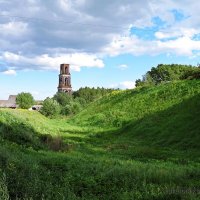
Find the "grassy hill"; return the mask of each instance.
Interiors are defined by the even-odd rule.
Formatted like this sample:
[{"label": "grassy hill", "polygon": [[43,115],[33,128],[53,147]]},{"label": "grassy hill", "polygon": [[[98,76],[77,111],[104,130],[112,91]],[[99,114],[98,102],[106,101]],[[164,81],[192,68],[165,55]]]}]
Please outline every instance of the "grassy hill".
[{"label": "grassy hill", "polygon": [[80,114],[76,115],[73,122],[80,125],[88,125],[114,127],[120,127],[132,121],[141,119],[146,116],[169,108],[174,105],[178,104],[185,100],[194,96],[199,93],[200,89],[200,81],[178,81],[176,82],[167,83],[154,87],[155,86],[149,87],[137,88],[132,90],[120,91],[115,91],[110,95],[108,95],[91,104],[83,111]]},{"label": "grassy hill", "polygon": [[139,88],[132,90],[115,92],[92,103],[83,111],[71,119],[49,119],[36,112],[4,109],[0,110],[0,199],[79,199],[160,199],[199,199],[200,177],[200,81],[187,81],[172,82],[154,87]]}]

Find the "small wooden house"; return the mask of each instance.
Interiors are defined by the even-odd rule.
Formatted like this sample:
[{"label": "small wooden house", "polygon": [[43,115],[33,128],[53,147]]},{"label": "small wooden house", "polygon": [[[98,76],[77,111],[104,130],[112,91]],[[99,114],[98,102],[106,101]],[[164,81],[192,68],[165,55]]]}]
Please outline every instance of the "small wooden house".
[{"label": "small wooden house", "polygon": [[13,109],[17,108],[16,99],[17,95],[10,95],[8,99],[9,100],[0,100],[0,108],[13,108]]}]

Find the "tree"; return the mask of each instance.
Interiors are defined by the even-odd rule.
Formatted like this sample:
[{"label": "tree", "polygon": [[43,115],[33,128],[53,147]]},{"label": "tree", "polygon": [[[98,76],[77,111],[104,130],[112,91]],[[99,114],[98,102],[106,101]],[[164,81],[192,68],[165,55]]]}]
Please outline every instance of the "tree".
[{"label": "tree", "polygon": [[79,111],[80,113],[81,107],[80,103],[74,101],[71,105],[71,112],[74,114],[78,113]]},{"label": "tree", "polygon": [[46,98],[43,103],[43,107],[42,107],[40,112],[44,115],[47,116],[51,117],[56,116],[59,114],[60,114],[61,108],[60,109],[60,104],[55,100],[50,98]]},{"label": "tree", "polygon": [[81,88],[78,90],[74,92],[73,93],[73,97],[75,98],[79,97],[83,99],[84,99],[87,104],[105,95],[110,93],[116,89],[108,89],[101,87],[103,88],[96,88],[92,87],[94,88],[84,87],[86,88]]},{"label": "tree", "polygon": [[142,80],[140,79],[136,79],[135,84],[136,87],[143,86],[144,84]]},{"label": "tree", "polygon": [[174,64],[168,65],[160,64],[156,67],[152,67],[150,71],[149,71],[144,75],[142,80],[138,79],[137,81],[136,79],[136,86],[153,85],[157,85],[163,82],[166,82],[176,80],[181,80],[186,78],[190,75],[188,74],[194,74],[194,77],[198,77],[198,73],[200,72],[196,72],[198,68],[190,65],[184,65]]},{"label": "tree", "polygon": [[72,100],[72,96],[64,92],[58,92],[54,95],[53,99],[57,101],[61,106],[65,106],[69,104],[70,104],[70,103]]},{"label": "tree", "polygon": [[67,105],[63,107],[62,106],[61,113],[63,115],[69,115],[73,114],[72,110],[72,106],[71,105]]},{"label": "tree", "polygon": [[184,80],[185,79],[189,80],[196,79],[200,79],[200,67],[198,67],[194,70],[195,69],[186,72],[182,77],[181,79]]},{"label": "tree", "polygon": [[33,96],[29,93],[21,92],[23,93],[19,93],[16,98],[16,102],[20,108],[24,109],[28,109],[29,108],[34,104],[34,100]]}]

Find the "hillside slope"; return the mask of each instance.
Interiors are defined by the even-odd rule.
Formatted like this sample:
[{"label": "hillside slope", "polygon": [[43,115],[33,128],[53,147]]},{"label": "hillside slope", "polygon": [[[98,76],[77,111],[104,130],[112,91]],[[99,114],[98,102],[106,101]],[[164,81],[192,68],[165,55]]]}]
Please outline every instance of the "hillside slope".
[{"label": "hillside slope", "polygon": [[193,80],[191,81],[183,81],[171,82],[167,83],[157,86],[138,88],[132,90],[120,91],[116,91],[111,94],[104,97],[98,100],[91,104],[85,109],[77,115],[72,119],[73,123],[84,125],[88,125],[114,127],[122,127],[123,125],[136,120],[142,119],[142,118],[157,112],[165,110],[175,105],[200,93],[200,81]]},{"label": "hillside slope", "polygon": [[199,199],[198,189],[200,188],[200,109],[200,81],[181,81],[162,85],[155,87],[134,89],[111,94],[93,103],[72,119],[49,119],[36,112],[17,110],[0,109],[0,199],[41,199],[54,200],[67,199],[73,200],[98,199],[117,199],[121,200],[128,199],[145,200],[152,199],[188,199]]}]

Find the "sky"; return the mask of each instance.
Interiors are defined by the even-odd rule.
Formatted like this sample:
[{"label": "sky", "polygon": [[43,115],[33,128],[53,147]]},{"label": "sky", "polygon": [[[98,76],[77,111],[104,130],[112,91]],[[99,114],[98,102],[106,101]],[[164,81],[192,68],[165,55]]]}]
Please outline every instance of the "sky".
[{"label": "sky", "polygon": [[0,0],[0,99],[7,99],[10,94],[17,94],[21,92],[29,92],[38,100],[53,96],[57,92],[59,68],[61,63],[69,63],[72,77],[72,85],[73,91],[86,86],[93,87],[99,87],[129,89],[134,87],[136,79],[140,78],[149,70],[159,64],[173,64],[171,63],[197,65],[200,61],[200,17],[199,13],[200,7],[200,3],[195,0],[100,0],[8,0]]}]

